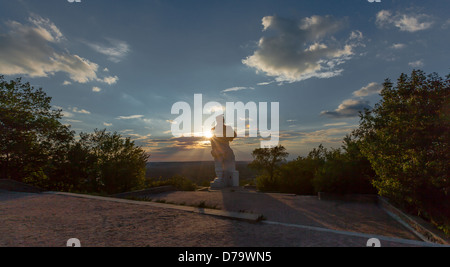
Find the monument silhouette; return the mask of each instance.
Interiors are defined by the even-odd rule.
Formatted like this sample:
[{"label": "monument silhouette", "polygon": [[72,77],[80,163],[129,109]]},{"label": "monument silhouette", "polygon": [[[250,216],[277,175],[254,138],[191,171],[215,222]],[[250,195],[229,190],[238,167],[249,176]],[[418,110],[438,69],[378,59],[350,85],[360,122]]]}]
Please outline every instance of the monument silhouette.
[{"label": "monument silhouette", "polygon": [[215,170],[216,176],[215,180],[211,182],[210,187],[212,189],[221,189],[229,187],[239,187],[239,172],[236,170],[235,155],[233,151],[230,146],[230,142],[231,142],[238,136],[231,126],[225,125],[224,115],[219,115],[221,116],[216,117],[216,126],[212,130],[213,135],[211,139],[211,145],[212,149],[211,153],[214,159],[215,163]]}]

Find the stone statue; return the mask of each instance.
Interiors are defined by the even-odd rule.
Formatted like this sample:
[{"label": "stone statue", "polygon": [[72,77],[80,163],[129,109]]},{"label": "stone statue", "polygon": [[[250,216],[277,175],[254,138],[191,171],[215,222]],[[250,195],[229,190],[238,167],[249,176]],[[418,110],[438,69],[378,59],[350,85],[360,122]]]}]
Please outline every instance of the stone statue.
[{"label": "stone statue", "polygon": [[[237,136],[235,132],[232,127],[225,125],[224,116],[222,115],[216,118],[216,127],[212,128],[213,137],[211,139],[212,152],[211,153],[215,161],[215,170],[217,177],[211,184],[211,189],[220,189],[228,187],[239,187],[239,173],[236,169],[235,164],[235,156],[229,144]],[[230,135],[233,137],[228,137]]]}]

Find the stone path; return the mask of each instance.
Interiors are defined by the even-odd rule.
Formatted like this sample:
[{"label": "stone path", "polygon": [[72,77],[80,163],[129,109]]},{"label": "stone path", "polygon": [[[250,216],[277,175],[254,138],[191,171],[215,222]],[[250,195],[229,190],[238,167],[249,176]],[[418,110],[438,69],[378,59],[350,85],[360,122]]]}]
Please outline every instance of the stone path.
[{"label": "stone path", "polygon": [[[149,246],[162,247],[262,247],[347,246],[366,246],[367,236],[350,235],[333,231],[329,232],[280,224],[250,223],[209,216],[178,210],[143,205],[138,202],[122,203],[98,199],[88,199],[61,195],[0,192],[0,246],[51,246],[60,247],[65,246],[68,239],[77,237],[83,246]],[[240,208],[250,209],[271,201],[273,206],[266,207],[265,216],[269,219],[276,219],[279,213],[278,221],[297,222],[294,215],[288,213],[305,214],[302,222],[333,228],[348,227],[352,229],[368,229],[367,224],[378,231],[392,221],[380,222],[376,220],[370,210],[363,211],[364,207],[342,204],[318,204],[311,200],[307,200],[304,205],[296,206],[301,200],[290,196],[258,195],[247,194],[249,206]],[[243,193],[229,192],[212,192],[208,196],[218,200],[220,194],[224,205],[231,209],[240,205],[238,201],[244,199]],[[382,240],[382,246],[420,246],[426,244],[418,242],[413,243]],[[346,219],[338,218],[341,213],[355,218],[360,214],[365,214],[364,223],[351,222]],[[332,206],[336,210],[335,217],[330,214],[319,216],[319,209]],[[181,199],[182,193],[171,193],[174,198]],[[398,236],[392,226],[390,231],[392,236]],[[169,199],[170,193],[159,196]],[[310,206],[310,212],[305,211],[306,206]],[[279,208],[278,212],[268,211]],[[335,222],[327,221],[333,217]],[[401,237],[408,233],[400,233]],[[210,192],[195,192],[206,194]]]},{"label": "stone path", "polygon": [[262,214],[267,220],[284,223],[324,228],[333,230],[354,232],[415,240],[419,240],[416,236],[393,219],[383,210],[373,203],[346,202],[340,201],[321,201],[315,196],[301,196],[282,194],[275,194],[251,192],[240,190],[220,190],[222,191],[200,192],[170,192],[158,194],[148,195],[147,198],[153,201],[163,201],[169,203],[189,205],[197,205],[203,202],[206,207],[214,207],[218,209],[237,212],[245,212]]}]

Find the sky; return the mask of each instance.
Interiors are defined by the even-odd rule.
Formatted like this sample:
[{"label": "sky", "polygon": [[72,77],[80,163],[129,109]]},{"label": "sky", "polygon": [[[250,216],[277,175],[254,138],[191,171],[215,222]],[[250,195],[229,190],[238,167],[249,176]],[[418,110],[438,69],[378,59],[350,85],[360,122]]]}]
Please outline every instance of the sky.
[{"label": "sky", "polygon": [[[383,82],[388,78],[394,81],[403,73],[410,73],[414,69],[421,69],[428,73],[436,72],[442,76],[450,74],[450,0],[383,0],[379,3],[362,0],[164,0],[82,0],[78,3],[65,0],[0,0],[0,74],[9,79],[22,77],[36,87],[42,87],[52,99],[53,108],[63,110],[62,123],[68,125],[77,133],[104,129],[129,137],[151,154],[150,161],[212,161],[210,144],[206,137],[174,137],[170,129],[178,116],[171,112],[173,104],[182,101],[194,106],[194,94],[202,94],[204,104],[211,101],[221,103],[224,108],[227,102],[279,103],[279,124],[280,144],[286,147],[291,159],[307,155],[311,149],[320,145],[337,148],[341,146],[343,137],[358,126],[360,111],[374,106],[379,100]],[[261,137],[242,137],[234,140],[231,145],[239,161],[251,160],[251,151],[260,147]]]}]

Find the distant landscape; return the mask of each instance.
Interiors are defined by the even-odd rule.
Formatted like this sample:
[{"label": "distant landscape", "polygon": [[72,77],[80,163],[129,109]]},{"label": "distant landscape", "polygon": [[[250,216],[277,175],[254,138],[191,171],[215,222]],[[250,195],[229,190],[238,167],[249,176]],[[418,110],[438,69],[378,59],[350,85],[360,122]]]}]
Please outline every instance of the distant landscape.
[{"label": "distant landscape", "polygon": [[[213,180],[216,177],[214,169],[214,161],[199,161],[197,162],[148,162],[146,168],[146,178],[153,180],[161,180],[163,181],[171,178],[177,175],[184,177],[190,180],[194,183],[200,186],[209,186],[209,182]],[[242,185],[249,184],[254,184],[257,174],[257,172],[248,167],[249,162],[242,161],[240,162],[236,162],[236,168],[239,172]]]}]

